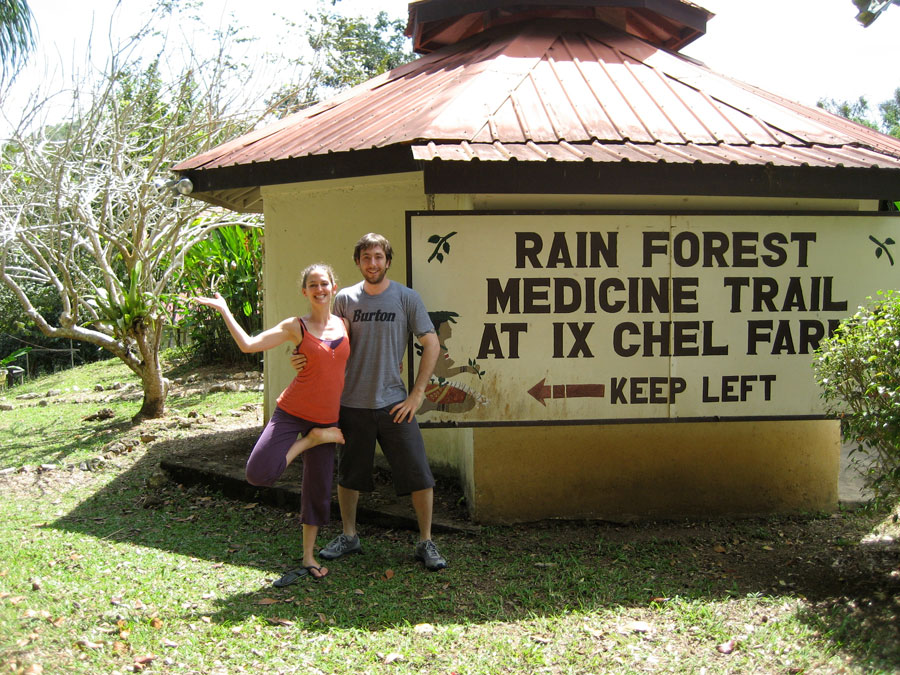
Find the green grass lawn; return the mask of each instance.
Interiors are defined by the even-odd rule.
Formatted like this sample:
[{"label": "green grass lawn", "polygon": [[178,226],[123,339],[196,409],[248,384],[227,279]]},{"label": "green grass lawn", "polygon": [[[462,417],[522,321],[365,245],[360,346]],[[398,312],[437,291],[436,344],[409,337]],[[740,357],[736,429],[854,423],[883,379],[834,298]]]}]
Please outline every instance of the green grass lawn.
[{"label": "green grass lawn", "polygon": [[[235,424],[258,425],[259,392],[191,393],[169,402],[169,418],[134,428],[128,423],[141,401],[74,401],[80,392],[69,391],[47,406],[25,405],[15,395],[130,380],[127,372],[110,362],[31,382],[5,393],[22,407],[0,413],[0,469],[0,534],[0,673],[638,673],[888,673],[900,670],[900,557],[895,549],[872,549],[862,543],[873,534],[897,533],[889,512],[714,522],[618,524],[565,522],[486,528],[476,534],[442,534],[437,540],[451,567],[429,574],[412,557],[414,533],[363,526],[364,554],[332,562],[326,579],[275,590],[270,582],[298,562],[300,525],[296,513],[231,500],[214,491],[177,485],[159,473],[159,460],[172,450],[170,440]],[[108,420],[85,421],[101,407],[114,410]],[[322,544],[338,531],[335,523],[322,533]],[[109,450],[119,440],[127,450]]]}]

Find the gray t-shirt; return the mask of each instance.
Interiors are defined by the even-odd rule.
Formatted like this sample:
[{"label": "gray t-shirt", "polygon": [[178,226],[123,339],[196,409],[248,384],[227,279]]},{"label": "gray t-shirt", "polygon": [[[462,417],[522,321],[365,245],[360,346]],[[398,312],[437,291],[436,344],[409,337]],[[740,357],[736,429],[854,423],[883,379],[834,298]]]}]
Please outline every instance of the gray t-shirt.
[{"label": "gray t-shirt", "polygon": [[400,370],[400,364],[406,350],[410,334],[418,337],[435,330],[421,298],[417,292],[392,280],[387,289],[378,295],[370,295],[364,291],[364,281],[339,291],[334,302],[334,314],[349,320],[350,356],[347,366],[341,404],[348,407],[372,409],[385,407],[405,400],[407,392]]}]

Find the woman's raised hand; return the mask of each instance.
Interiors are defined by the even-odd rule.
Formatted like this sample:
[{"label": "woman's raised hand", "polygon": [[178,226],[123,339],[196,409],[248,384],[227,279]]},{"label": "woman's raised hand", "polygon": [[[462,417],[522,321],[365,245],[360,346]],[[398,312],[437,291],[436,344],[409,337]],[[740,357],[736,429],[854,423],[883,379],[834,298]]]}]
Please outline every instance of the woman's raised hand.
[{"label": "woman's raised hand", "polygon": [[200,296],[191,298],[191,302],[212,308],[224,313],[228,311],[227,304],[224,298],[217,291],[213,298]]}]

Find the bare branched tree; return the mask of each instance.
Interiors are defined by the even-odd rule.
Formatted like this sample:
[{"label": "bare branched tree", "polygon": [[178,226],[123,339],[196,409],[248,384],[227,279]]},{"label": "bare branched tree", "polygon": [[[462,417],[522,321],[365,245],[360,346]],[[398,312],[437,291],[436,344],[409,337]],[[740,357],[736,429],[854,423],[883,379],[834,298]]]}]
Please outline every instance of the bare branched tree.
[{"label": "bare branched tree", "polygon": [[[164,323],[167,284],[181,269],[185,252],[215,228],[244,221],[237,213],[216,210],[178,194],[167,170],[178,160],[252,127],[248,104],[239,105],[228,97],[243,89],[225,84],[233,69],[223,50],[204,64],[189,53],[179,74],[163,76],[159,56],[147,62],[134,55],[146,33],[140,34],[111,56],[101,78],[84,79],[73,86],[71,108],[62,123],[37,125],[36,120],[46,119],[55,97],[34,97],[22,112],[17,129],[2,147],[0,175],[0,279],[15,295],[28,318],[47,336],[69,338],[95,344],[120,358],[142,380],[144,400],[135,421],[163,415],[168,386],[158,355]],[[44,316],[32,303],[29,290],[50,286],[57,292],[63,311],[57,316]]]}]

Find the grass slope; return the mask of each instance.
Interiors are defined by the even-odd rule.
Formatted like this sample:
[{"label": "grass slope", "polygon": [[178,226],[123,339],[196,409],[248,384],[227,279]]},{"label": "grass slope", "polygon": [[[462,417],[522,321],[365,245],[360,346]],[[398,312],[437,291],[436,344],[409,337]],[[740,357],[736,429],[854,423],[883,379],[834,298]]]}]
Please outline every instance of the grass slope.
[{"label": "grass slope", "polygon": [[[548,522],[526,526],[485,528],[479,535],[442,535],[438,542],[451,567],[428,574],[412,558],[414,533],[363,527],[364,554],[331,563],[328,578],[275,590],[270,582],[298,561],[300,524],[296,514],[226,499],[216,492],[172,484],[157,467],[176,439],[260,423],[258,391],[216,392],[186,382],[170,402],[170,417],[133,428],[127,422],[141,402],[109,398],[121,390],[92,391],[95,385],[127,380],[128,374],[109,361],[33,382],[6,393],[16,408],[0,412],[0,508],[0,672],[23,673],[576,673],[890,673],[900,668],[900,567],[893,514],[860,512],[800,518],[634,524]],[[108,420],[84,420],[104,407],[114,412]],[[52,405],[34,405],[52,389],[70,391],[46,397]],[[334,524],[323,533],[323,541],[338,532]],[[22,393],[40,394],[36,399],[16,399]]]}]

